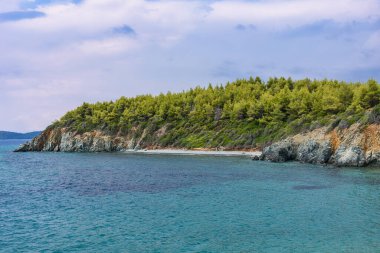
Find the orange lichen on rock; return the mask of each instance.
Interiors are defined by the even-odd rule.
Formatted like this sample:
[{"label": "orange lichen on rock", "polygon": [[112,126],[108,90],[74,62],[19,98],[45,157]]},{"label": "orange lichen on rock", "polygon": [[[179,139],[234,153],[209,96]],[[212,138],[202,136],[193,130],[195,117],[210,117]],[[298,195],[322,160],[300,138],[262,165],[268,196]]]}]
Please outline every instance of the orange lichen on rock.
[{"label": "orange lichen on rock", "polygon": [[333,152],[335,152],[338,148],[341,142],[338,134],[336,130],[335,129],[331,132],[330,136],[330,140],[332,147]]},{"label": "orange lichen on rock", "polygon": [[362,146],[365,151],[369,150],[374,151],[379,151],[380,149],[380,125],[378,124],[373,124],[366,127],[363,133]]}]

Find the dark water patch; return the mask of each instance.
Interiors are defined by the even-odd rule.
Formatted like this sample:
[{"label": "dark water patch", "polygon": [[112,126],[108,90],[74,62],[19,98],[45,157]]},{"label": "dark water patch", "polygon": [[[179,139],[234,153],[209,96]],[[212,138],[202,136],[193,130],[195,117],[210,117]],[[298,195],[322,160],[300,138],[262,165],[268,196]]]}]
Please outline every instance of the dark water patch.
[{"label": "dark water patch", "polygon": [[[163,172],[157,171],[153,174],[151,169],[145,169],[151,173],[142,172],[138,173],[122,170],[101,170],[94,173],[90,173],[83,171],[81,175],[71,177],[66,175],[59,177],[59,181],[54,186],[55,190],[67,190],[72,191],[80,195],[93,196],[117,193],[118,192],[133,192],[156,193],[186,188],[198,185],[213,185],[225,182],[247,179],[249,175],[242,173],[231,173],[218,175],[217,173],[202,172],[203,173],[191,171],[185,172],[180,169],[167,173],[163,168]],[[76,171],[74,174],[78,174]]]},{"label": "dark water patch", "polygon": [[297,186],[293,186],[292,189],[297,190],[319,190],[323,189],[332,188],[331,186],[315,185],[295,185]]},{"label": "dark water patch", "polygon": [[135,192],[146,193],[158,193],[177,189],[191,186],[191,183],[176,182],[160,182],[144,183],[128,182],[128,181],[120,183],[116,182],[94,182],[84,181],[82,182],[78,182],[70,183],[62,182],[56,186],[56,190],[68,190],[74,192],[80,196],[98,196],[111,194],[118,193],[131,193]]}]

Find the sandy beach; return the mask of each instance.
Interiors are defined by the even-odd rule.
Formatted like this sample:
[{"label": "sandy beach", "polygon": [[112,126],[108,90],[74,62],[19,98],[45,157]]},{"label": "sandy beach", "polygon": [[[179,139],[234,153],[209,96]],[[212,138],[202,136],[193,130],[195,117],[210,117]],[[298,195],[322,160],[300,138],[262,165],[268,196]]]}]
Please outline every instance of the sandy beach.
[{"label": "sandy beach", "polygon": [[252,157],[257,155],[261,155],[261,151],[215,151],[209,150],[211,151],[201,150],[183,150],[177,149],[179,150],[171,149],[157,149],[153,150],[127,150],[124,152],[128,153],[149,154],[155,154],[159,155],[161,154],[182,155],[192,155],[213,156],[225,156]]}]

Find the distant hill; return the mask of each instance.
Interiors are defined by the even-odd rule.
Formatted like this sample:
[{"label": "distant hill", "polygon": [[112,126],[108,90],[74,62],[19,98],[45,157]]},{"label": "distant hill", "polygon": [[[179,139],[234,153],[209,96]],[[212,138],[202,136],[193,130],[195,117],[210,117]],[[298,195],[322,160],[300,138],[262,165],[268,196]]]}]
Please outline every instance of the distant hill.
[{"label": "distant hill", "polygon": [[20,133],[4,131],[0,131],[0,139],[31,139],[40,134],[41,132],[42,131],[37,131],[26,133]]}]

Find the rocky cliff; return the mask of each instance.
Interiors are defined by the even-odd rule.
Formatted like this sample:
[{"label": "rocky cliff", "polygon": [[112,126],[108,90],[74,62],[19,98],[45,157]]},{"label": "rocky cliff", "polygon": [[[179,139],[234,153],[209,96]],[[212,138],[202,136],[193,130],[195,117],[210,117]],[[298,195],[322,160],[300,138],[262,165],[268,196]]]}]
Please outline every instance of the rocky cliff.
[{"label": "rocky cliff", "polygon": [[[40,151],[71,152],[104,152],[121,151],[129,149],[133,149],[144,148],[154,146],[154,141],[150,137],[148,142],[147,139],[145,130],[140,133],[136,133],[136,131],[131,131],[131,133],[127,135],[111,135],[101,131],[95,130],[90,132],[80,133],[64,128],[55,128],[49,127],[38,136],[26,143],[20,146],[15,152]],[[166,130],[163,128],[155,132],[153,137],[158,137]]]},{"label": "rocky cliff", "polygon": [[[309,132],[295,135],[274,143],[268,146],[264,147],[260,159],[274,162],[297,161],[308,163],[323,164],[331,164],[339,166],[357,166],[380,165],[380,124],[361,125],[357,123],[347,127],[322,127]],[[20,146],[16,151],[20,152],[27,151],[95,152],[104,152],[121,151],[130,149],[149,148],[162,148],[155,141],[161,136],[165,134],[165,128],[161,128],[148,136],[146,130],[134,131],[126,135],[110,135],[98,130],[89,132],[81,133],[71,131],[66,128],[49,128],[29,142]]]},{"label": "rocky cliff", "polygon": [[380,124],[373,124],[364,126],[357,123],[345,128],[341,128],[337,127],[333,129],[326,127],[320,128],[310,132],[296,135],[275,143],[264,148],[260,159],[275,162],[294,161],[298,161],[307,163],[324,164],[332,164],[338,166],[355,166],[360,167],[370,165],[380,166]]}]

